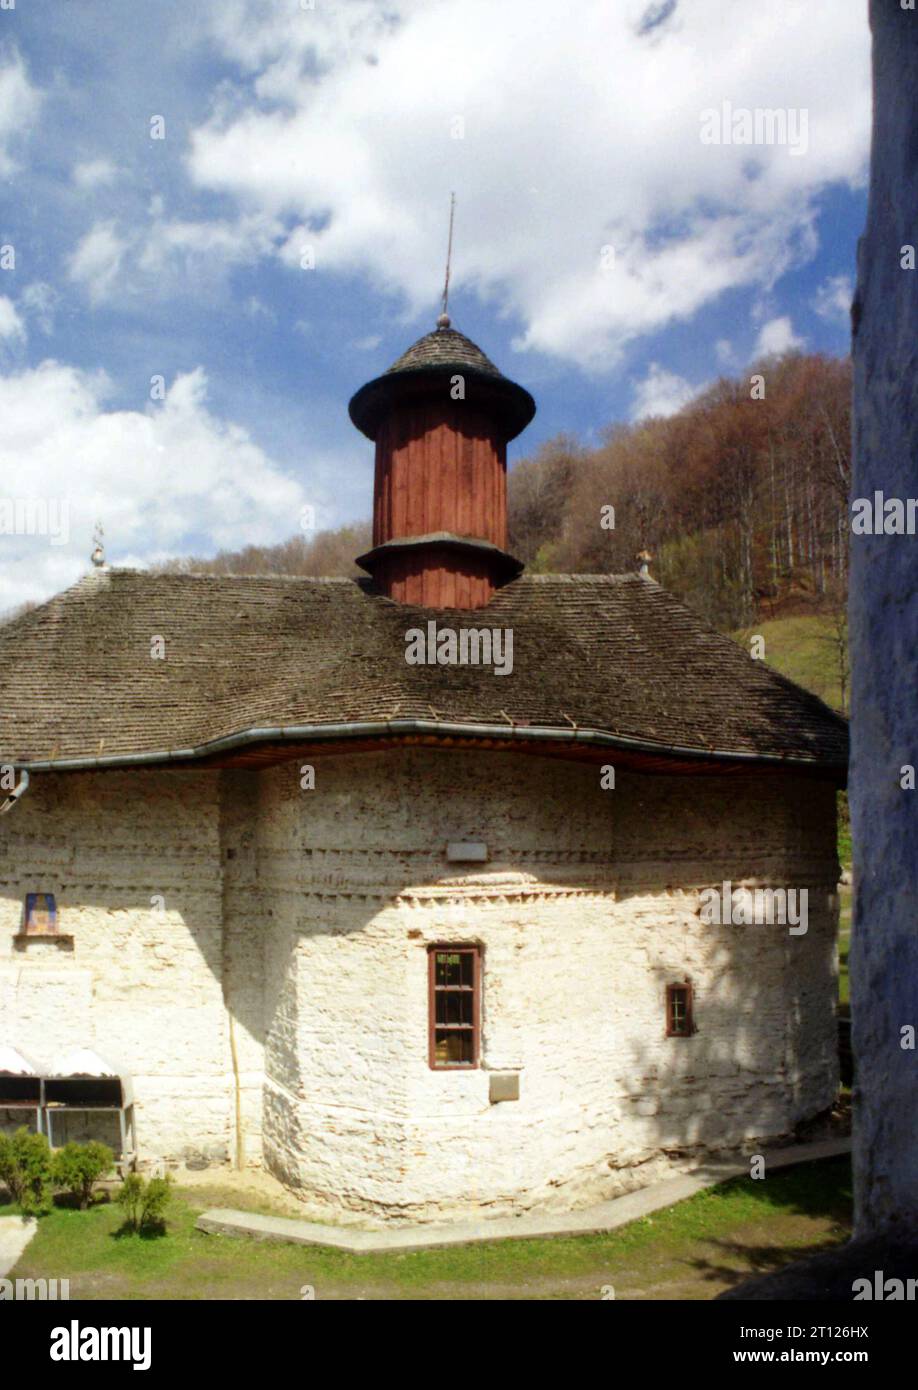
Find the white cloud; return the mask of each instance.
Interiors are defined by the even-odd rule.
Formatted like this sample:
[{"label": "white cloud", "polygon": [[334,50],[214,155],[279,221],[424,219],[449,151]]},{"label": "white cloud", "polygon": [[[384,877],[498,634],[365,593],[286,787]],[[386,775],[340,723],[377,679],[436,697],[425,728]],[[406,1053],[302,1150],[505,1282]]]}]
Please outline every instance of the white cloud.
[{"label": "white cloud", "polygon": [[130,242],[117,231],[114,222],[98,222],[82,238],[68,261],[68,273],[72,281],[86,289],[91,301],[96,302],[105,298],[113,289],[125,254]]},{"label": "white cloud", "polygon": [[191,284],[199,291],[207,281],[221,281],[234,265],[250,264],[273,252],[282,235],[279,223],[260,214],[243,215],[233,220],[194,221],[167,216],[164,199],[159,194],[150,201],[147,221],[122,232],[114,221],[96,222],[80,241],[68,261],[69,278],[86,289],[94,304],[130,293],[158,297],[185,293]]},{"label": "white cloud", "polygon": [[0,67],[0,177],[8,177],[18,168],[10,149],[19,137],[27,131],[36,117],[41,103],[41,93],[30,82],[22,60],[16,52],[12,52]]},{"label": "white cloud", "polygon": [[[46,535],[0,535],[0,571],[4,610],[29,599],[42,598],[77,579],[87,569],[93,525],[101,518],[109,560],[115,564],[142,564],[149,559],[286,539],[306,498],[303,487],[253,442],[244,429],[213,416],[206,405],[206,378],[200,369],[175,379],[162,403],[142,411],[106,409],[110,384],[103,374],[91,376],[59,362],[45,361],[40,367],[0,377],[0,471],[5,497],[39,499],[51,510],[65,500],[69,510],[66,544],[52,544]],[[328,500],[311,494],[307,500],[323,509]]]},{"label": "white cloud", "polygon": [[[869,148],[869,35],[862,7],[829,0],[788,0],[781,6],[729,6],[710,0],[670,9],[633,0],[580,0],[575,25],[566,6],[532,7],[531,0],[363,0],[306,10],[265,0],[226,0],[211,17],[217,42],[241,69],[238,87],[222,86],[212,119],[193,133],[188,166],[199,186],[235,197],[241,219],[262,218],[267,233],[250,251],[276,254],[295,269],[304,243],[315,246],[317,270],[365,274],[378,290],[400,294],[407,314],[434,307],[441,278],[448,193],[459,192],[453,285],[477,292],[523,323],[519,344],[605,370],[631,340],[689,316],[727,289],[749,285],[768,291],[783,272],[815,254],[815,200],[827,183],[862,180]],[[736,107],[808,110],[809,150],[800,158],[781,146],[702,145],[701,112],[726,100]],[[240,234],[213,237],[210,255],[238,257]],[[602,268],[602,247],[616,250],[612,266]]]},{"label": "white cloud", "polygon": [[24,340],[26,336],[26,330],[22,319],[12,301],[4,296],[0,296],[0,340]]},{"label": "white cloud", "polygon": [[115,181],[118,171],[113,162],[102,157],[76,164],[72,172],[73,181],[77,187],[86,190],[109,185]]},{"label": "white cloud", "polygon": [[273,324],[277,322],[277,317],[274,311],[270,307],[266,305],[256,296],[252,295],[246,300],[244,308],[248,316],[254,320],[261,319]]},{"label": "white cloud", "polygon": [[754,351],[754,357],[763,357],[782,354],[792,350],[802,349],[805,345],[805,340],[796,334],[790,316],[780,316],[767,321],[761,328]]},{"label": "white cloud", "polygon": [[684,378],[663,368],[657,363],[652,363],[645,378],[634,387],[631,413],[632,421],[653,417],[667,417],[676,413],[696,395],[700,388],[694,387]]},{"label": "white cloud", "polygon": [[175,254],[234,261],[243,259],[246,253],[246,233],[243,226],[226,222],[195,222],[157,218],[146,238],[140,262],[142,269],[158,273],[166,269],[170,258]]},{"label": "white cloud", "polygon": [[849,324],[853,289],[851,278],[843,273],[829,278],[820,285],[812,302],[812,306],[817,314],[826,321],[844,325]]},{"label": "white cloud", "polygon": [[229,267],[242,263],[253,263],[260,257],[272,253],[282,231],[275,220],[260,214],[241,216],[236,220],[193,221],[168,217],[160,199],[151,206],[152,220],[143,233],[136,261],[136,269],[144,276],[155,280],[161,289],[174,284],[176,276],[192,276],[198,281],[202,275],[220,276]]},{"label": "white cloud", "polygon": [[34,281],[25,287],[20,298],[20,303],[23,310],[37,325],[42,332],[49,336],[53,331],[54,325],[53,313],[58,301],[58,293],[48,282]]}]

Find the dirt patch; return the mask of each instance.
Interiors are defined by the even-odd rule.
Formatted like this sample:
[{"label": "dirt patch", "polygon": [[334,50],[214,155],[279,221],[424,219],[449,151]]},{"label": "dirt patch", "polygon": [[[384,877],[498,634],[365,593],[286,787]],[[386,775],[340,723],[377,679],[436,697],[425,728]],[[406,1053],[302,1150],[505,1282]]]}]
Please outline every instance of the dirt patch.
[{"label": "dirt patch", "polygon": [[271,1174],[263,1170],[249,1169],[241,1171],[204,1170],[199,1172],[184,1170],[174,1175],[177,1187],[183,1191],[190,1203],[203,1209],[214,1206],[239,1208],[264,1214],[293,1216],[303,1218],[303,1208],[296,1198]]}]

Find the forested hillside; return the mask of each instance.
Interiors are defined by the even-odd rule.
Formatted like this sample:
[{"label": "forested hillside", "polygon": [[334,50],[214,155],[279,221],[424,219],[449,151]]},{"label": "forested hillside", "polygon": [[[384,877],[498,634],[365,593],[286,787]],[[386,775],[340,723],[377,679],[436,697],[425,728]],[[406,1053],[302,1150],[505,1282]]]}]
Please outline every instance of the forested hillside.
[{"label": "forested hillside", "polygon": [[[637,552],[651,551],[653,575],[720,627],[732,631],[797,600],[837,606],[846,589],[847,498],[850,474],[850,362],[816,356],[789,355],[733,380],[723,379],[673,417],[611,428],[602,447],[587,451],[568,439],[557,439],[517,466],[510,479],[511,548],[534,569],[567,572],[612,572],[634,569]],[[614,507],[614,529],[603,529],[603,507]]]}]

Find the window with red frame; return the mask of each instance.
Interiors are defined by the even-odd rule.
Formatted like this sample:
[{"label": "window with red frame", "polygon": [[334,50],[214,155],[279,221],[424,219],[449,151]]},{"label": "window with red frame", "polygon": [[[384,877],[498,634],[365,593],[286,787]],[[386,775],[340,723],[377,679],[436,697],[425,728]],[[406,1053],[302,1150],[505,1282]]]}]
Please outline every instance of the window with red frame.
[{"label": "window with red frame", "polygon": [[479,1066],[481,954],[478,945],[437,945],[429,948],[429,1063],[432,1069],[469,1069]]}]

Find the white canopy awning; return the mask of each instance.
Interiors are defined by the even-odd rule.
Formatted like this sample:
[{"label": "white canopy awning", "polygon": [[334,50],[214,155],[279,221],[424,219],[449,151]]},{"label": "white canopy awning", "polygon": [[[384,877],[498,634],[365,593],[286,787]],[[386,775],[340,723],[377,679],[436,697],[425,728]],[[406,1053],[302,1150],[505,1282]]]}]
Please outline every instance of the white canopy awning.
[{"label": "white canopy awning", "polygon": [[0,1074],[6,1075],[29,1076],[37,1076],[40,1069],[26,1058],[12,1046],[0,1044]]},{"label": "white canopy awning", "polygon": [[88,1077],[92,1078],[117,1077],[118,1071],[89,1048],[77,1048],[65,1054],[59,1055],[46,1075],[53,1078],[74,1077]]}]

